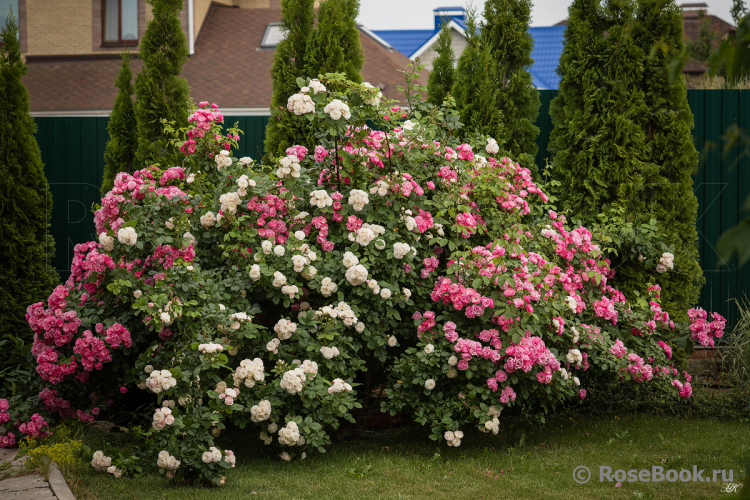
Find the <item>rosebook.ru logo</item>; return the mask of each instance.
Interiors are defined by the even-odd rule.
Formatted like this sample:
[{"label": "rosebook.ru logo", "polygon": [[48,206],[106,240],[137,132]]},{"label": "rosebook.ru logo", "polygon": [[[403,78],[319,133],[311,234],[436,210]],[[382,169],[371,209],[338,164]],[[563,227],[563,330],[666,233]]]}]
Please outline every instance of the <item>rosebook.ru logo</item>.
[{"label": "rosebook.ru logo", "polygon": [[[734,477],[733,470],[717,470],[707,471],[694,465],[692,470],[682,469],[678,471],[673,469],[666,470],[660,466],[654,466],[650,469],[632,469],[628,470],[618,469],[613,472],[611,466],[599,466],[599,482],[660,482],[664,481],[671,482],[715,482],[732,483]],[[587,484],[591,478],[591,470],[584,466],[574,468],[573,475],[575,481],[580,484]]]}]

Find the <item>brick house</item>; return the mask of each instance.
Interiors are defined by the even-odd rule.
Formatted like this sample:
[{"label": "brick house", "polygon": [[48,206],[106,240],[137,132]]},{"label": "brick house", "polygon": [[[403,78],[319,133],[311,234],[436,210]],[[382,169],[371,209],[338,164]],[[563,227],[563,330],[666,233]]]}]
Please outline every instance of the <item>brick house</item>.
[{"label": "brick house", "polygon": [[[145,31],[152,7],[143,0],[0,0],[0,15],[4,16],[10,6],[19,20],[21,45],[29,70],[24,82],[30,93],[32,114],[38,116],[107,115],[117,94],[113,83],[120,65],[119,53],[124,49],[137,56],[139,41]],[[280,35],[277,25],[281,14],[279,0],[183,0],[182,27],[188,41],[191,55],[181,73],[191,86],[191,95],[196,102],[204,100],[217,103],[228,115],[268,115],[271,96],[270,68]],[[405,81],[399,70],[405,70],[410,60],[365,27],[360,26],[360,36],[365,58],[363,79],[381,88],[386,97],[399,99],[400,95],[396,88]],[[131,64],[135,74],[141,70],[142,61],[136,58]]]}]

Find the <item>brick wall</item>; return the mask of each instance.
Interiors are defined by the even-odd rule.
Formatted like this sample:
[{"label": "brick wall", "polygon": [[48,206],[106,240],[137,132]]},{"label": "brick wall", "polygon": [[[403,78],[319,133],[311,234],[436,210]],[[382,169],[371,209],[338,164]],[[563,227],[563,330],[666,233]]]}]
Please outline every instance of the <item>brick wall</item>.
[{"label": "brick wall", "polygon": [[27,44],[26,42],[27,55],[67,55],[91,53],[92,41],[92,31],[91,0],[68,0],[64,1],[36,0],[25,0],[26,7],[25,18]]}]

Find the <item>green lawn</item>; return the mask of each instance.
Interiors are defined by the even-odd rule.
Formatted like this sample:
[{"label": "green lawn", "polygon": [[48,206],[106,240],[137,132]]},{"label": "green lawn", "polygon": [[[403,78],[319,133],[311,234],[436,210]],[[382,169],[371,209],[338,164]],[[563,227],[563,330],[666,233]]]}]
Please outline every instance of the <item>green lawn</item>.
[{"label": "green lawn", "polygon": [[[78,500],[171,499],[237,500],[246,498],[271,499],[588,499],[631,498],[680,499],[722,498],[722,482],[689,482],[629,483],[599,482],[598,467],[606,465],[616,469],[650,469],[654,464],[669,469],[705,469],[704,477],[710,477],[713,469],[734,470],[734,483],[744,483],[745,465],[750,458],[750,425],[746,423],[631,415],[593,418],[572,414],[538,429],[517,423],[505,429],[497,436],[469,433],[459,448],[438,447],[426,437],[428,433],[420,427],[375,432],[371,437],[336,442],[325,455],[313,454],[304,461],[288,463],[254,452],[261,445],[255,433],[225,437],[238,455],[237,467],[227,473],[227,484],[221,488],[199,488],[175,485],[157,474],[139,479],[115,478],[87,467],[66,473]],[[581,485],[573,481],[573,469],[582,464],[593,472],[589,483]],[[524,444],[519,444],[525,432]]]}]

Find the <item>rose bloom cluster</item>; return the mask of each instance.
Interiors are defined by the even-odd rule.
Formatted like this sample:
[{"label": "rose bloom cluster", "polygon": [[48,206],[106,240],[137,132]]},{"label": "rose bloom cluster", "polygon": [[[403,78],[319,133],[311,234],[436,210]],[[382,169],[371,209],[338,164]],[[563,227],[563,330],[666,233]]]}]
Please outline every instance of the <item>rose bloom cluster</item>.
[{"label": "rose bloom cluster", "polygon": [[[171,478],[224,483],[223,471],[236,460],[213,441],[226,428],[254,429],[272,454],[291,461],[331,445],[330,432],[353,420],[365,397],[378,387],[388,387],[386,409],[420,414],[436,429],[433,436],[459,446],[462,430],[473,427],[493,433],[502,423],[499,412],[513,413],[525,409],[537,416],[563,402],[584,397],[592,377],[649,385],[671,397],[690,396],[689,381],[674,368],[668,355],[680,340],[707,342],[722,336],[722,319],[696,312],[691,326],[674,323],[659,306],[642,310],[608,284],[614,275],[592,233],[540,208],[549,201],[526,168],[508,158],[497,158],[500,147],[491,137],[465,143],[429,108],[420,108],[422,118],[404,122],[406,112],[368,85],[324,79],[306,81],[290,99],[291,108],[276,110],[308,129],[307,144],[288,144],[261,164],[234,155],[240,131],[224,128],[219,107],[201,103],[172,147],[183,150],[182,165],[155,165],[119,175],[95,212],[96,237],[75,247],[70,278],[43,303],[31,304],[26,315],[35,337],[31,351],[44,386],[38,397],[46,414],[88,422],[109,416],[145,397],[160,409],[141,415],[140,463]],[[15,424],[46,432],[30,414],[18,416],[12,399],[7,410],[14,427],[4,438],[8,443],[21,433]],[[107,463],[102,455],[96,466],[134,476],[134,459]],[[436,416],[436,408],[469,408],[448,418]]]}]

